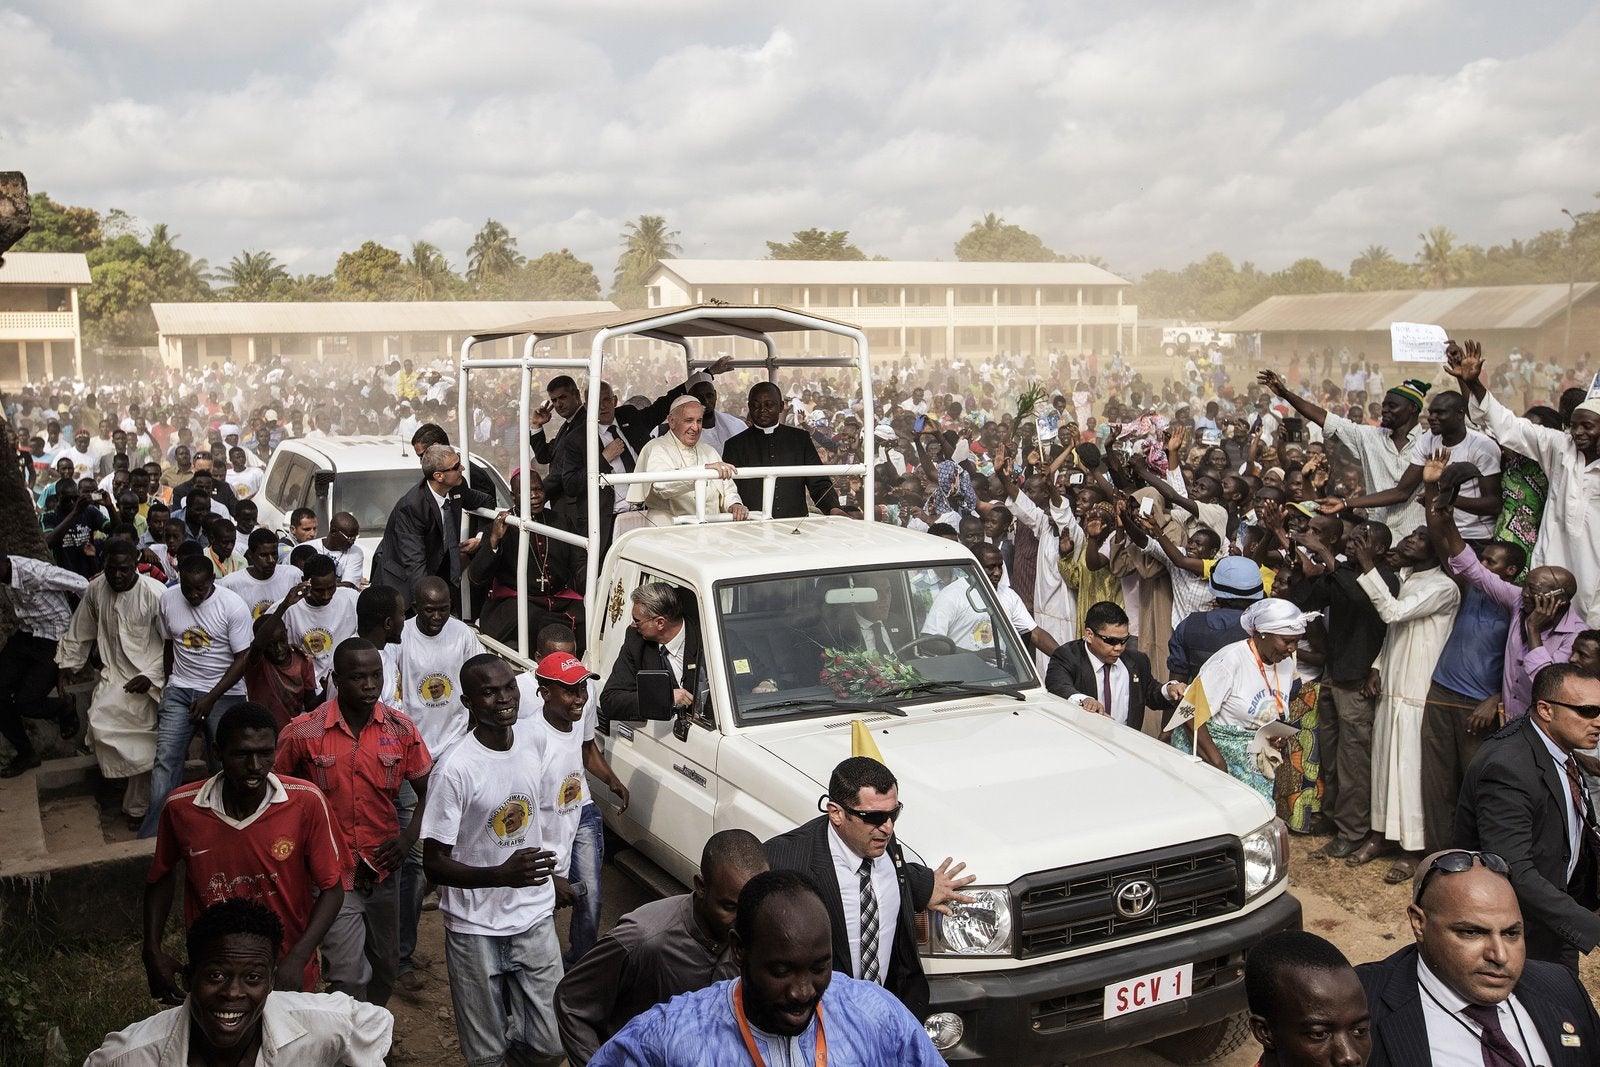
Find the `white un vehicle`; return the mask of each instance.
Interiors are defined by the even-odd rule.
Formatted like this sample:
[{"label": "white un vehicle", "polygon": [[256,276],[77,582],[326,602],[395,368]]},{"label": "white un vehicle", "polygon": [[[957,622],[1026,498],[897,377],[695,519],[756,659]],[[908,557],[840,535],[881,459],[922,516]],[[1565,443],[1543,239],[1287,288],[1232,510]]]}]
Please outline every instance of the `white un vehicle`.
[{"label": "white un vehicle", "polygon": [[[705,518],[624,533],[587,577],[589,659],[606,677],[630,622],[630,592],[647,580],[671,583],[696,605],[704,666],[692,710],[663,721],[612,722],[603,744],[612,766],[629,788],[632,805],[620,816],[603,786],[595,787],[610,830],[680,883],[691,881],[704,841],[715,831],[739,826],[765,840],[816,817],[832,767],[851,753],[851,722],[863,719],[900,785],[902,846],[934,866],[947,854],[967,862],[975,902],[919,924],[922,962],[932,988],[927,1031],[950,1063],[1052,1064],[1146,1043],[1178,1063],[1207,1063],[1243,1043],[1244,953],[1264,935],[1300,925],[1300,905],[1287,891],[1286,830],[1255,791],[1141,733],[1075,710],[1049,693],[970,554],[953,542],[873,522],[872,479],[867,478],[863,521],[835,517],[727,522]],[[589,530],[599,530],[596,410],[605,354],[618,339],[643,337],[680,346],[688,368],[710,364],[693,347],[699,338],[740,338],[765,350],[733,365],[763,369],[772,381],[796,367],[852,367],[860,374],[868,416],[860,439],[871,449],[872,383],[865,336],[853,327],[786,308],[718,306],[651,309],[518,324],[471,337],[463,346],[459,403],[467,412],[472,375],[492,369],[520,374],[523,428],[548,376],[572,373],[588,391]],[[877,611],[897,634],[900,690],[873,697],[855,696],[830,664],[845,614]],[[853,340],[852,357],[779,357],[772,334],[806,329]],[[525,336],[521,358],[473,358],[475,345]],[[607,483],[716,477],[709,471],[611,476]],[[495,649],[527,668],[530,634]],[[514,517],[520,526],[597,549],[594,541]],[[875,461],[869,450],[861,467],[805,468],[806,473],[866,473]],[[770,479],[799,469],[741,469],[741,475]],[[958,599],[929,623],[930,606],[941,595]]]}]

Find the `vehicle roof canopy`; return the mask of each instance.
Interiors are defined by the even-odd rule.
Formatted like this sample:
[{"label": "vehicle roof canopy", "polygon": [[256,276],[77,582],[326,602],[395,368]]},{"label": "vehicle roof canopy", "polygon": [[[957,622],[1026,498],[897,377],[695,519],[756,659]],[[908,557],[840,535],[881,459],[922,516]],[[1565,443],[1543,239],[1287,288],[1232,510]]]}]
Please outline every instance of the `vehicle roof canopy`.
[{"label": "vehicle roof canopy", "polygon": [[607,311],[545,318],[506,325],[473,334],[480,340],[527,334],[548,338],[608,330],[627,333],[649,332],[684,338],[735,336],[750,332],[775,333],[821,330],[853,334],[856,327],[802,310],[775,305],[693,304],[631,311]]}]

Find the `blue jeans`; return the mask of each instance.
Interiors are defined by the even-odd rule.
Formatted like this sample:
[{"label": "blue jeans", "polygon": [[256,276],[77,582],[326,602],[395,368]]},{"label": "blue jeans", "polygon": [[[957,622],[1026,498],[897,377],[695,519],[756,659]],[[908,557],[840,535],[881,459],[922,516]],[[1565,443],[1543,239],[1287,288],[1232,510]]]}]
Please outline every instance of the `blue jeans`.
[{"label": "blue jeans", "polygon": [[569,936],[569,947],[563,957],[564,965],[569,968],[592,948],[597,940],[601,906],[601,870],[604,852],[603,818],[597,805],[590,800],[582,807],[578,829],[572,848],[567,879],[584,887],[584,893],[573,906]]},{"label": "blue jeans", "polygon": [[[182,783],[185,763],[196,729],[189,716],[191,706],[208,691],[168,685],[164,690],[158,712],[156,761],[151,775],[149,808],[139,831],[139,838],[156,837],[162,807],[168,795]],[[218,767],[214,753],[216,728],[226,712],[247,698],[242,694],[220,696],[206,720],[206,756],[208,767],[214,774]]]},{"label": "blue jeans", "polygon": [[[427,884],[422,862],[423,842],[419,836],[417,844],[406,857],[399,875],[399,895],[398,974],[402,975],[413,971],[412,957],[416,946],[418,926]],[[415,791],[409,782],[403,782],[396,797],[395,803],[400,830],[404,831],[408,828],[415,814],[417,799]]]},{"label": "blue jeans", "polygon": [[524,1063],[530,1058],[560,1064],[563,1054],[554,1014],[554,993],[563,973],[553,915],[544,917],[527,931],[515,935],[491,936],[445,931],[447,962],[460,1049],[469,1067],[499,1067],[503,1062]]}]

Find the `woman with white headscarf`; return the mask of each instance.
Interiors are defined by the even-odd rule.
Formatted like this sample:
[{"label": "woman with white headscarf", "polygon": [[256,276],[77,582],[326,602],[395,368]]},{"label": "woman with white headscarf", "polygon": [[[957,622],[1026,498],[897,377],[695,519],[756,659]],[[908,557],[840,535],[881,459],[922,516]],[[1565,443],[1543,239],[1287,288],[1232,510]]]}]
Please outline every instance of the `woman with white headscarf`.
[{"label": "woman with white headscarf", "polygon": [[1302,611],[1287,600],[1266,597],[1243,612],[1240,623],[1248,638],[1222,648],[1208,659],[1195,680],[1185,690],[1183,700],[1167,727],[1176,748],[1198,754],[1203,760],[1257,790],[1270,802],[1273,798],[1276,745],[1258,734],[1266,724],[1284,720],[1297,682],[1295,651],[1308,622],[1320,613]]}]

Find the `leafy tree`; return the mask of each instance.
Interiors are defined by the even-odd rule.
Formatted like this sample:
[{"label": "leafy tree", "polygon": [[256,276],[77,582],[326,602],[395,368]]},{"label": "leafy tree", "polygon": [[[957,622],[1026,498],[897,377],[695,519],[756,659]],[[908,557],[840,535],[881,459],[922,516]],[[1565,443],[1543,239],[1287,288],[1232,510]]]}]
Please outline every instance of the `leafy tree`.
[{"label": "leafy tree", "polygon": [[336,282],[332,275],[303,274],[292,278],[285,283],[281,291],[281,299],[288,301],[331,301],[336,299]]},{"label": "leafy tree", "polygon": [[1312,258],[1302,258],[1283,271],[1272,274],[1268,284],[1273,294],[1305,294],[1343,291],[1347,286],[1343,275]]},{"label": "leafy tree", "polygon": [[519,272],[518,282],[523,294],[522,299],[535,300],[598,300],[600,295],[600,283],[592,265],[575,257],[567,248],[549,252],[526,262]]},{"label": "leafy tree", "polygon": [[30,195],[31,223],[30,231],[13,247],[18,252],[88,252],[100,246],[103,240],[101,215],[91,208],[66,206],[54,201],[46,193],[38,192]]},{"label": "leafy tree", "polygon": [[166,223],[157,223],[151,229],[146,254],[149,264],[155,272],[158,284],[163,294],[162,300],[186,302],[209,300],[212,295],[209,283],[211,272],[209,263],[204,258],[196,259],[176,245],[179,235],[172,234]]},{"label": "leafy tree", "polygon": [[1386,247],[1381,245],[1370,245],[1352,261],[1349,268],[1350,288],[1360,291],[1379,291],[1414,288],[1419,284],[1415,271],[1411,266],[1396,259]]},{"label": "leafy tree", "polygon": [[410,301],[430,301],[452,299],[462,283],[438,247],[427,241],[415,241],[412,246],[411,255],[402,266],[400,286],[397,295],[399,299]]},{"label": "leafy tree", "polygon": [[403,262],[399,252],[368,240],[355,251],[341,254],[334,268],[334,296],[341,300],[375,301],[392,299],[403,283]]},{"label": "leafy tree", "polygon": [[972,224],[971,229],[953,246],[957,259],[966,262],[1056,262],[1061,258],[1046,246],[1039,237],[991,212]]},{"label": "leafy tree", "polygon": [[1455,245],[1455,234],[1445,226],[1436,226],[1418,235],[1422,243],[1416,262],[1427,285],[1431,288],[1446,288],[1462,276],[1462,255]]},{"label": "leafy tree", "polygon": [[516,251],[516,240],[503,224],[491,218],[487,220],[468,249],[469,263],[466,278],[475,288],[482,289],[493,279],[509,274],[521,266],[525,259]]},{"label": "leafy tree", "polygon": [[217,272],[216,279],[226,283],[226,296],[231,300],[247,302],[272,300],[276,289],[280,290],[291,280],[288,271],[271,253],[264,251],[256,252],[244,251],[232,259],[228,265]]},{"label": "leafy tree", "polygon": [[638,219],[627,222],[619,237],[623,244],[614,272],[611,300],[623,308],[643,308],[646,304],[645,283],[660,261],[678,254],[682,250],[677,241],[680,232],[669,229],[665,217],[656,215],[641,215]]},{"label": "leafy tree", "polygon": [[814,228],[794,232],[790,242],[767,242],[769,260],[793,260],[864,261],[868,258],[864,252],[849,241],[848,231],[825,231]]}]

